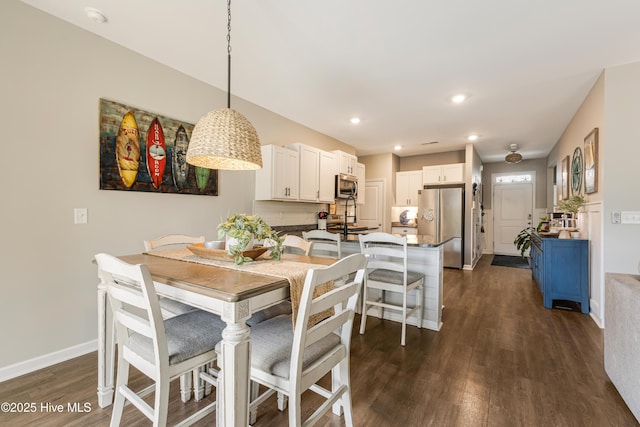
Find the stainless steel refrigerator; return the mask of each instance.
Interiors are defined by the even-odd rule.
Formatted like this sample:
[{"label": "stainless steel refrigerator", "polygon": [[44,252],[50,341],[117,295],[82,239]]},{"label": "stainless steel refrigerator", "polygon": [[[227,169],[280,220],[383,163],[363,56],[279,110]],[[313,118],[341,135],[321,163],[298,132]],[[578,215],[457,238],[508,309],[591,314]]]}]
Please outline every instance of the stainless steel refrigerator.
[{"label": "stainless steel refrigerator", "polygon": [[444,245],[444,266],[461,269],[463,265],[464,207],[464,184],[456,184],[452,185],[425,185],[424,189],[420,191],[417,222],[418,228],[418,234],[433,236],[438,240],[443,240],[452,237],[452,239]]}]

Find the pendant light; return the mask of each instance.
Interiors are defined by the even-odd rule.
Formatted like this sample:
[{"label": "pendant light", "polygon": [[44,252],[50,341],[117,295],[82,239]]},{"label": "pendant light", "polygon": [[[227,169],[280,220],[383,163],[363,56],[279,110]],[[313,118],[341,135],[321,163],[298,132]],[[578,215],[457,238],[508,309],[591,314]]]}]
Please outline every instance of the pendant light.
[{"label": "pendant light", "polygon": [[231,0],[227,1],[228,18],[227,33],[228,67],[227,92],[227,108],[212,111],[201,117],[194,128],[187,152],[186,159],[189,164],[211,169],[232,170],[253,170],[262,168],[261,148],[258,135],[254,127],[245,116],[231,108],[230,104],[231,94],[230,90],[231,72],[231,46],[230,42],[231,20]]},{"label": "pendant light", "polygon": [[510,164],[514,164],[519,163],[523,159],[522,155],[516,152],[518,147],[517,144],[510,144],[510,148],[511,152],[510,153],[506,155],[505,159],[506,163]]}]

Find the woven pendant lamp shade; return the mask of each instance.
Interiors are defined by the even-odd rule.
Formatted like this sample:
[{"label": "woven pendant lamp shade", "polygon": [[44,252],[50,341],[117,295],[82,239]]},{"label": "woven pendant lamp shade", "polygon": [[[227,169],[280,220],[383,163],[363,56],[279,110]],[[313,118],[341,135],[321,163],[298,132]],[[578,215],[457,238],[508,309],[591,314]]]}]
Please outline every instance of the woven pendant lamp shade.
[{"label": "woven pendant lamp shade", "polygon": [[261,148],[258,135],[255,129],[248,119],[240,113],[230,108],[224,108],[209,112],[198,121],[194,128],[187,152],[186,159],[189,164],[211,169],[230,170],[254,170],[262,168]]}]

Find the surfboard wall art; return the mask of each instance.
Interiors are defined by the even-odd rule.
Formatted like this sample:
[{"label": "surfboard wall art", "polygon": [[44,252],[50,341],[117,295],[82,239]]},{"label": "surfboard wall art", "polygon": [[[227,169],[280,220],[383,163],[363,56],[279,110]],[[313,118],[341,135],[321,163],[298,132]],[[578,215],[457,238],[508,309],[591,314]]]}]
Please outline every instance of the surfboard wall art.
[{"label": "surfboard wall art", "polygon": [[166,164],[166,144],[162,127],[157,117],[155,117],[152,122],[148,130],[147,135],[146,154],[147,170],[152,181],[154,188],[159,189],[162,182]]},{"label": "surfboard wall art", "polygon": [[196,168],[186,162],[186,152],[194,125],[110,100],[100,99],[99,105],[100,117],[100,189],[109,190],[143,191],[148,192],[205,195],[218,196],[218,170],[213,170]]}]

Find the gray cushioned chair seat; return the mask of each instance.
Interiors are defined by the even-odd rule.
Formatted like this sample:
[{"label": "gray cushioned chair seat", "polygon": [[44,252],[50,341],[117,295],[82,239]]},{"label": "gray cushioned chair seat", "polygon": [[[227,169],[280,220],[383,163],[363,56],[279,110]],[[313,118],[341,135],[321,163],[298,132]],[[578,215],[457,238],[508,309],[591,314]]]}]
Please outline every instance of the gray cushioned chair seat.
[{"label": "gray cushioned chair seat", "polygon": [[292,306],[290,301],[282,301],[280,303],[257,312],[252,315],[250,319],[248,319],[246,323],[249,327],[253,327],[259,323],[272,318],[282,315],[292,314]]},{"label": "gray cushioned chair seat", "polygon": [[[368,279],[383,282],[390,283],[398,285],[403,285],[403,273],[391,270],[381,269],[376,269],[371,271],[368,275]],[[423,278],[425,276],[422,274],[417,272],[407,271],[407,284],[410,284]]]},{"label": "gray cushioned chair seat", "polygon": [[[201,310],[197,310],[165,320],[165,329],[167,340],[170,366],[214,349],[216,344],[223,339],[221,335],[224,324],[219,316]],[[154,362],[152,339],[134,332],[131,336],[130,348],[150,362]]]},{"label": "gray cushioned chair seat", "polygon": [[[250,336],[251,342],[251,366],[288,380],[290,369],[290,359],[293,341],[292,315],[281,315],[260,323],[252,327]],[[306,348],[303,363],[303,370],[332,348],[340,344],[340,337],[334,332]]]}]

